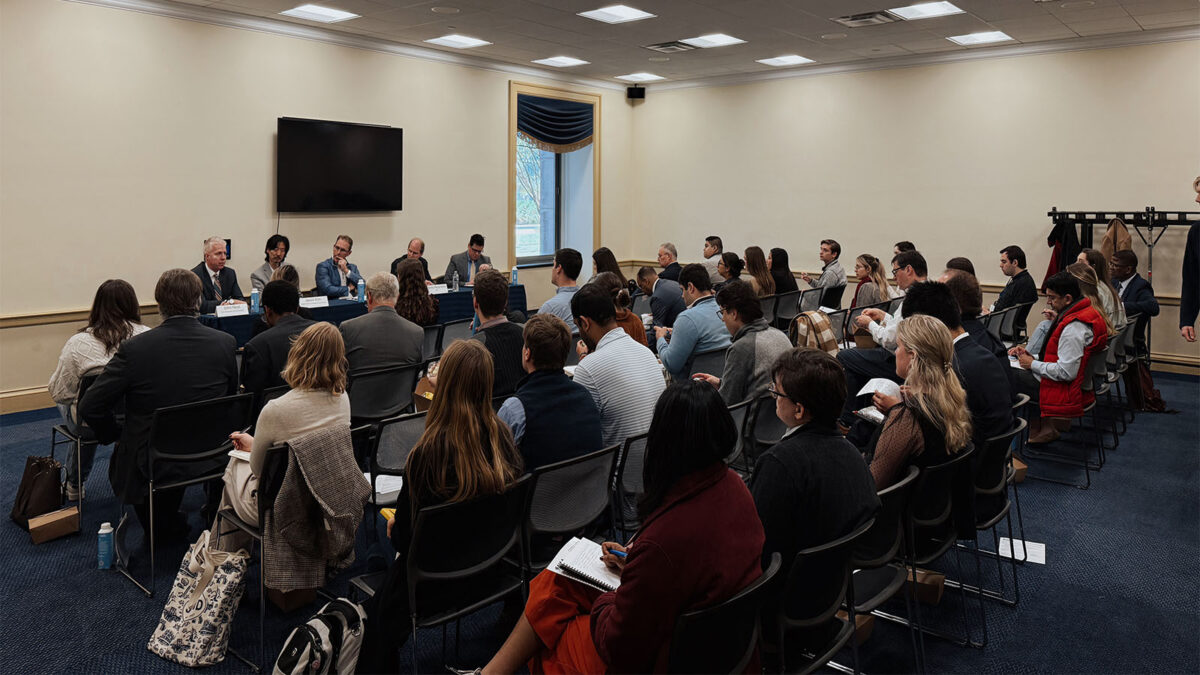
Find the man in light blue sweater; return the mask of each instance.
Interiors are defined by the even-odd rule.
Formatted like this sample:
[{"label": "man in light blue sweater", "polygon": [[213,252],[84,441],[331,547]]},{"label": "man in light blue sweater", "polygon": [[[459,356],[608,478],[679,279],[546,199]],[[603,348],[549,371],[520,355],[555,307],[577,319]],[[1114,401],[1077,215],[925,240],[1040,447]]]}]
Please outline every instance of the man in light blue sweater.
[{"label": "man in light blue sweater", "polygon": [[691,264],[684,267],[680,273],[679,282],[687,308],[677,316],[673,328],[659,327],[655,329],[657,351],[664,367],[674,380],[682,380],[688,378],[692,361],[697,354],[727,348],[730,344],[730,335],[719,314],[719,309],[712,293],[710,280],[706,269],[700,264]]}]

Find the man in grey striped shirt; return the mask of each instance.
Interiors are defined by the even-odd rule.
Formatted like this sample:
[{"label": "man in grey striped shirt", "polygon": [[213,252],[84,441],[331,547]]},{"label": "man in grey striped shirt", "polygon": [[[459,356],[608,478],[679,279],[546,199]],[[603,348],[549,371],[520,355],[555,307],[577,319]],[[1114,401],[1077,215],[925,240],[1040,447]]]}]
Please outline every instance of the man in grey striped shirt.
[{"label": "man in grey striped shirt", "polygon": [[590,393],[600,413],[603,444],[608,446],[624,442],[625,438],[648,432],[657,400],[665,388],[664,376],[657,360],[648,348],[635,341],[617,324],[612,297],[597,285],[589,283],[575,293],[570,302],[575,324],[588,351],[575,370],[574,380]]}]

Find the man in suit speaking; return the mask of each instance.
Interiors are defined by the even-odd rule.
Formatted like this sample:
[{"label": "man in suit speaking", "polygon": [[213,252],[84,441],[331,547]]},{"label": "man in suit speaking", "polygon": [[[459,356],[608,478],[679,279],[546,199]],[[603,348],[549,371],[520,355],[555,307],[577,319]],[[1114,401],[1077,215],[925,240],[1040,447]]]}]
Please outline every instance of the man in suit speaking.
[{"label": "man in suit speaking", "polygon": [[205,240],[203,251],[204,261],[191,270],[199,279],[202,287],[200,313],[212,314],[218,305],[227,303],[244,304],[244,297],[239,287],[235,270],[226,266],[227,261],[226,242],[223,238],[214,236]]},{"label": "man in suit speaking", "polygon": [[468,249],[464,252],[453,255],[450,260],[446,269],[444,282],[448,284],[452,283],[453,273],[458,271],[460,284],[473,284],[475,276],[486,265],[491,266],[490,257],[483,255],[484,245],[484,236],[477,233],[470,237]]}]

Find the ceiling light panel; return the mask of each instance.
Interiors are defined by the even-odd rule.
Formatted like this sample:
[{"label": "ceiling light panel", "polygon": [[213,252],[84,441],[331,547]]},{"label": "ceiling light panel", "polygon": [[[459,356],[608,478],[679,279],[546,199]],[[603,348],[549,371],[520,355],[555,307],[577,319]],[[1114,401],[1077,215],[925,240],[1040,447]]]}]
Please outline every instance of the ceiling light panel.
[{"label": "ceiling light panel", "polygon": [[623,23],[657,17],[656,15],[624,5],[619,4],[579,13],[579,16],[611,24]]},{"label": "ceiling light panel", "polygon": [[765,59],[756,60],[756,62],[766,65],[778,67],[806,64],[815,62],[813,60],[797,55],[793,54],[791,55],[786,55]]},{"label": "ceiling light panel", "polygon": [[615,77],[618,79],[630,82],[646,82],[662,80],[667,78],[647,72],[638,72]]},{"label": "ceiling light panel", "polygon": [[569,67],[588,64],[588,61],[566,56],[556,56],[544,59],[534,60],[533,63],[550,66],[559,67]]},{"label": "ceiling light panel", "polygon": [[461,49],[477,47],[492,44],[491,42],[479,39],[456,34],[451,34],[436,38],[425,40],[425,42],[438,45]]},{"label": "ceiling light panel", "polygon": [[680,42],[701,48],[712,48],[740,44],[745,43],[745,41],[735,37],[721,33],[715,33],[706,35],[690,38],[680,40]]},{"label": "ceiling light panel", "polygon": [[279,13],[280,14],[296,18],[325,23],[334,23],[360,17],[359,15],[341,10],[310,4],[305,4]]},{"label": "ceiling light panel", "polygon": [[949,2],[927,2],[886,10],[890,13],[906,20],[918,20],[963,13],[963,10]]},{"label": "ceiling light panel", "polygon": [[1001,31],[988,31],[948,37],[946,39],[963,46],[969,46],[994,43],[1013,40],[1013,38]]}]

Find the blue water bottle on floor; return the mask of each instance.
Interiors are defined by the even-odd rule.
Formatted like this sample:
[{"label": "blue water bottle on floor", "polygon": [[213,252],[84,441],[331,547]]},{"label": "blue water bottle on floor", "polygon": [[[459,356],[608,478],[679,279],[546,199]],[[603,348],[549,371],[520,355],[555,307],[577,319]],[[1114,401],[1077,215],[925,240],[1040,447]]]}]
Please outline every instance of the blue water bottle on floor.
[{"label": "blue water bottle on floor", "polygon": [[362,303],[366,303],[365,292],[365,283],[361,276],[357,283],[357,296],[358,302]]},{"label": "blue water bottle on floor", "polygon": [[260,292],[258,288],[253,288],[251,294],[251,307],[250,309],[251,313],[258,313],[260,310]]},{"label": "blue water bottle on floor", "polygon": [[98,569],[110,569],[113,563],[114,543],[114,531],[110,522],[103,522],[100,527],[98,534]]}]

